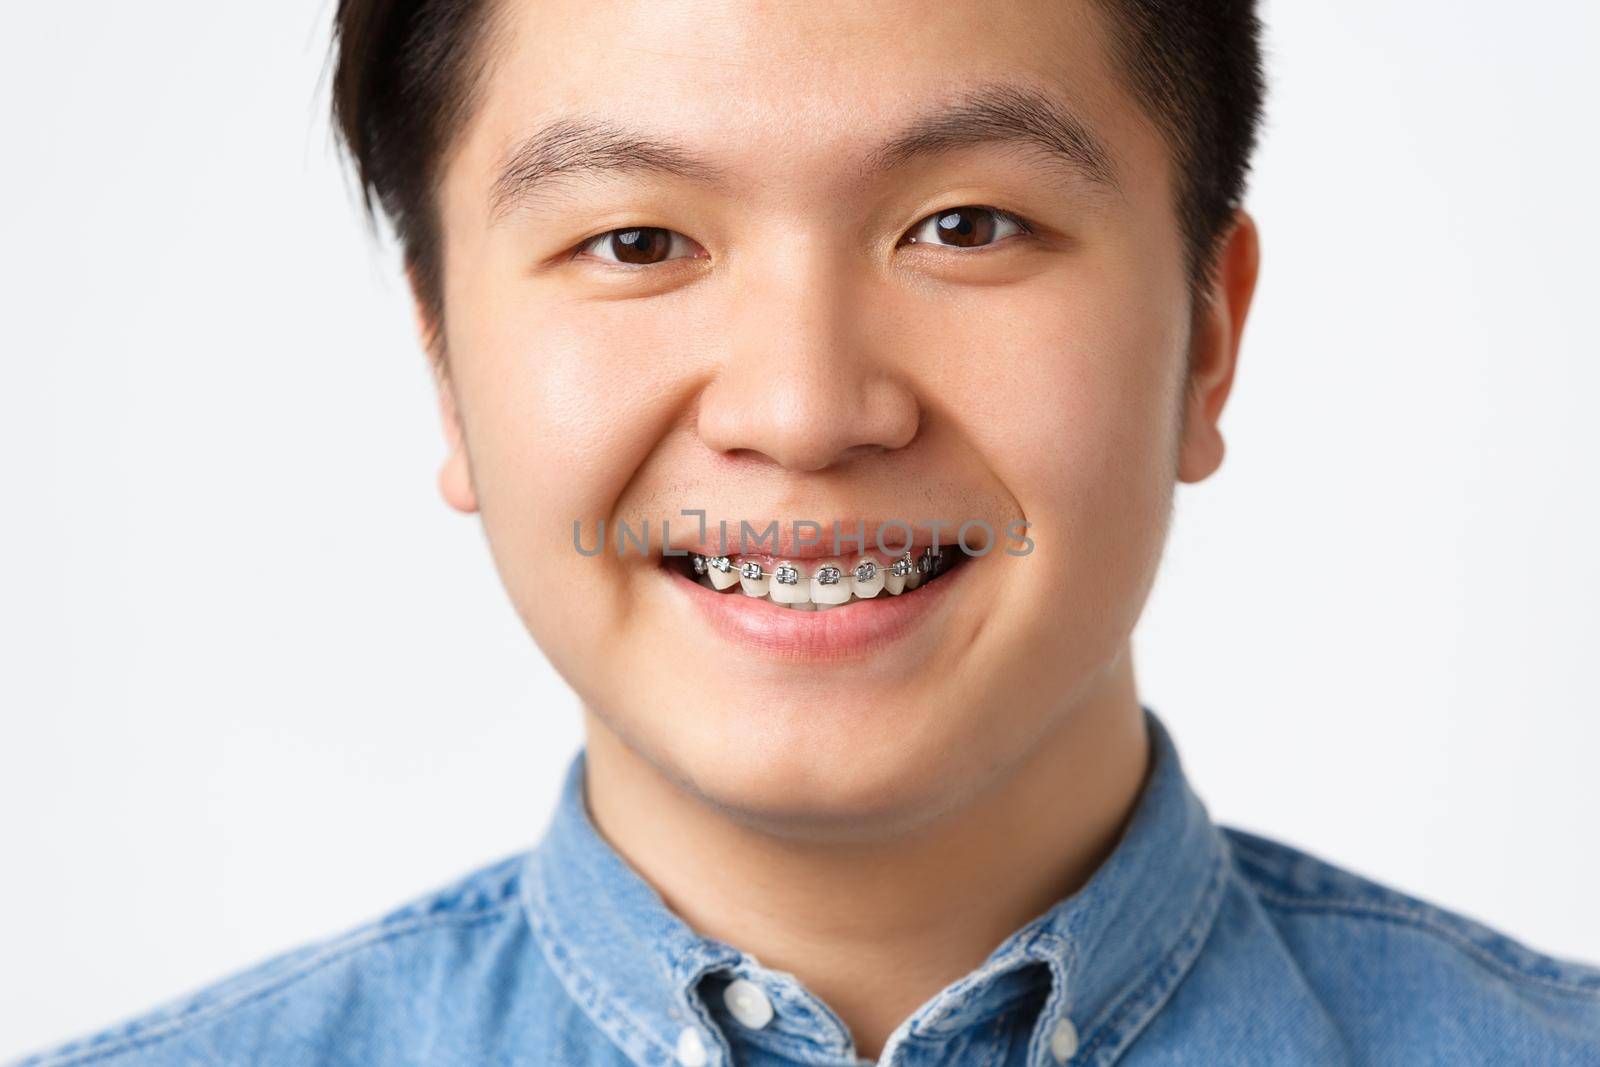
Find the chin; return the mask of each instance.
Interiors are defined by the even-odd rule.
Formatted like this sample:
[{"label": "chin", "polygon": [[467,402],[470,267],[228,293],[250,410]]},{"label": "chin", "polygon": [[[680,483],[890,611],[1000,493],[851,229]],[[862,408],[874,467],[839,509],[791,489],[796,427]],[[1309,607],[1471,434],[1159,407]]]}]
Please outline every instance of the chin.
[{"label": "chin", "polygon": [[872,836],[920,822],[942,810],[963,793],[963,777],[986,762],[961,733],[946,729],[956,711],[922,699],[835,699],[823,708],[808,700],[790,701],[779,695],[763,694],[757,709],[747,699],[734,707],[700,705],[692,728],[680,719],[653,724],[661,766],[670,777],[731,817],[779,835],[831,839]]}]

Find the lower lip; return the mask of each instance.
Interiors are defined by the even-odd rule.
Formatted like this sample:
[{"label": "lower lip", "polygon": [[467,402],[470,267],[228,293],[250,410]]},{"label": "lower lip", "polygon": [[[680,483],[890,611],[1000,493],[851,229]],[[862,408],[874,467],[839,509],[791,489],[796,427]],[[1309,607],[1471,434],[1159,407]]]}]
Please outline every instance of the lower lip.
[{"label": "lower lip", "polygon": [[674,571],[666,572],[673,585],[684,593],[716,632],[728,641],[753,652],[772,657],[802,660],[855,659],[885,650],[908,639],[944,601],[952,586],[975,562],[969,559],[915,590],[894,596],[885,590],[875,597],[820,611],[798,611],[738,591],[718,592]]}]

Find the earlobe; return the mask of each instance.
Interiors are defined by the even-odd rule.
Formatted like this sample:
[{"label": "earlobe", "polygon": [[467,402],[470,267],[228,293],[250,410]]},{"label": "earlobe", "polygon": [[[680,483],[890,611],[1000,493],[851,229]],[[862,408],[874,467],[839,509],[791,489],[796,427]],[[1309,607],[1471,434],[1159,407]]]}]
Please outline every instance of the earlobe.
[{"label": "earlobe", "polygon": [[450,506],[463,513],[469,514],[478,511],[478,506],[471,476],[470,464],[459,414],[455,401],[453,388],[446,374],[441,371],[438,377],[437,386],[441,418],[447,442],[448,454],[439,471],[438,483],[441,494]]},{"label": "earlobe", "polygon": [[1218,421],[1234,380],[1241,338],[1259,272],[1259,238],[1252,217],[1239,209],[1219,252],[1215,272],[1210,284],[1209,303],[1196,319],[1189,375],[1184,387],[1184,407],[1177,477],[1181,482],[1198,482],[1211,475],[1220,466],[1226,449]]},{"label": "earlobe", "polygon": [[464,452],[457,450],[450,455],[440,469],[438,482],[441,494],[450,506],[466,515],[477,512],[476,497],[471,485],[470,474]]}]

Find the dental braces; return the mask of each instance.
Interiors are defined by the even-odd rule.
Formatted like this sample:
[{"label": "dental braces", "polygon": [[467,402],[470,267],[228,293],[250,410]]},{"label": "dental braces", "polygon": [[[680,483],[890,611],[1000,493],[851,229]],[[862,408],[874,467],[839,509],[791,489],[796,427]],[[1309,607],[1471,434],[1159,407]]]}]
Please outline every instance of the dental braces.
[{"label": "dental braces", "polygon": [[[929,575],[945,556],[938,548],[929,546],[914,560],[909,549],[885,569],[890,576],[907,577],[915,571],[924,576]],[[755,580],[768,577],[783,585],[798,585],[804,577],[793,563],[781,562],[771,571],[765,570],[755,561],[744,561],[737,567],[740,578]],[[735,570],[731,556],[713,556],[691,553],[691,565],[695,576],[702,576],[713,569],[725,574]],[[806,580],[814,579],[821,585],[838,585],[844,578],[843,568],[829,564],[821,567]],[[869,582],[875,578],[880,568],[874,560],[861,560],[852,570],[853,577],[860,582]]]}]

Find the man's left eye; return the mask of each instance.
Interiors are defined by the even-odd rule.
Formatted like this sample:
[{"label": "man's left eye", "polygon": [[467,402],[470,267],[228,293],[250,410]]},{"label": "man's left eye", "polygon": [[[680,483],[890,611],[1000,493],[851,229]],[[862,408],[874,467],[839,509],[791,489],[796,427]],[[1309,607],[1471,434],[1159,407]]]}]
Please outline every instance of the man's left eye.
[{"label": "man's left eye", "polygon": [[969,205],[941,211],[929,216],[917,225],[906,238],[907,242],[959,248],[979,247],[996,243],[1000,240],[1018,233],[1030,233],[1030,229],[1022,220],[998,209],[977,205]]}]

